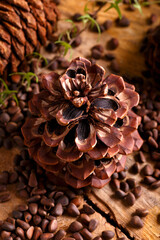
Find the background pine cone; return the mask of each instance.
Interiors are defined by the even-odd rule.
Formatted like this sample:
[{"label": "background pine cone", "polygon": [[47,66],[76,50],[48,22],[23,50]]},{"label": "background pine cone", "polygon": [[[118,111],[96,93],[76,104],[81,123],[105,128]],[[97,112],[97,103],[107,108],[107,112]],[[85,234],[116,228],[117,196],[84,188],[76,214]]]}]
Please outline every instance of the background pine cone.
[{"label": "background pine cone", "polygon": [[0,75],[2,75],[7,66],[10,70],[10,72],[17,72],[18,67],[26,55],[33,53],[35,51],[39,51],[40,46],[46,44],[47,38],[51,38],[53,33],[56,29],[56,23],[58,16],[58,12],[56,6],[52,0],[1,0],[0,3]]},{"label": "background pine cone", "polygon": [[155,81],[159,82],[160,74],[160,39],[160,26],[155,27],[157,28],[151,29],[150,29],[144,42],[144,48],[145,60],[147,65],[150,69],[152,75]]},{"label": "background pine cone", "polygon": [[92,65],[87,59],[81,58],[76,58],[71,62],[69,67],[63,75],[61,76],[53,72],[43,76],[42,83],[44,89],[39,94],[35,95],[29,103],[30,110],[34,116],[27,119],[22,129],[25,140],[25,144],[29,147],[29,153],[43,168],[50,172],[54,173],[57,177],[52,179],[59,181],[61,180],[74,187],[79,188],[90,184],[95,187],[101,187],[108,183],[112,174],[116,171],[120,171],[124,169],[126,159],[125,155],[130,154],[132,151],[140,148],[143,142],[137,131],[138,126],[140,123],[140,118],[131,109],[138,104],[139,96],[135,91],[134,86],[124,82],[123,78],[112,74],[104,78],[105,72],[103,68],[95,64]]}]

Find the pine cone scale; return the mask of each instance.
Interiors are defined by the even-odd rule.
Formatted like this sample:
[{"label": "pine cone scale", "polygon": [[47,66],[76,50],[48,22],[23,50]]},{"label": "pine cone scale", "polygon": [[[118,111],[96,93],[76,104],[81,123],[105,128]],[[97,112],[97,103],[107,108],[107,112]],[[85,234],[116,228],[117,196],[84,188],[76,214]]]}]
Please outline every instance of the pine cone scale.
[{"label": "pine cone scale", "polygon": [[122,77],[116,75],[110,74],[112,75],[109,75],[106,79],[108,86],[108,87],[110,90],[110,94],[115,96],[115,97],[119,95],[124,90],[125,86],[124,82]]},{"label": "pine cone scale", "polygon": [[36,21],[33,15],[29,12],[24,12],[20,10],[20,14],[23,20],[22,24],[23,22],[22,26],[26,31],[27,27],[30,28],[35,29],[33,30],[37,30],[37,26]]},{"label": "pine cone scale", "polygon": [[28,3],[31,4],[32,4],[32,6],[38,9],[42,10],[43,9],[43,5],[41,1],[39,0],[28,0]]},{"label": "pine cone scale", "polygon": [[87,152],[93,149],[97,143],[96,132],[95,127],[90,123],[86,121],[88,120],[83,120],[81,121],[80,121],[76,130],[77,136],[75,139],[75,142],[79,150],[79,151],[86,152]]},{"label": "pine cone scale", "polygon": [[102,125],[101,126],[97,126],[97,135],[100,140],[107,146],[111,148],[112,148],[121,142],[123,137],[122,133],[117,129],[116,128],[112,128],[106,127]]},{"label": "pine cone scale", "polygon": [[119,153],[125,155],[123,154],[127,155],[130,154],[133,150],[134,144],[134,140],[132,136],[125,136],[125,138],[122,138],[124,139],[120,142],[119,147]]},{"label": "pine cone scale", "polygon": [[98,109],[94,108],[93,112],[90,113],[90,116],[96,120],[102,123],[109,125],[109,126],[113,126],[116,121],[116,116],[115,112],[111,109],[112,110],[108,110]]},{"label": "pine cone scale", "polygon": [[47,40],[46,33],[47,35],[46,28],[42,27],[39,23],[38,25],[38,35],[40,39],[40,43],[41,41],[42,45],[46,45],[45,44]]},{"label": "pine cone scale", "polygon": [[19,28],[17,29],[22,29],[22,26],[21,25],[19,16],[14,12],[13,11],[11,12],[7,11],[9,12],[5,12],[0,10],[0,19],[2,19],[2,21],[5,21],[13,25],[13,26]]},{"label": "pine cone scale", "polygon": [[88,177],[88,178],[84,180],[80,180],[76,178],[75,178],[67,172],[65,175],[65,181],[66,183],[74,188],[80,188],[85,187],[91,184],[91,177]]},{"label": "pine cone scale", "polygon": [[96,160],[98,160],[104,158],[108,152],[108,149],[104,143],[98,139],[97,142],[96,146],[92,149],[93,150],[88,151],[88,153],[91,159]]},{"label": "pine cone scale", "polygon": [[11,44],[11,38],[9,34],[1,24],[0,26],[0,38],[5,41],[9,44]]},{"label": "pine cone scale", "polygon": [[20,44],[25,45],[26,40],[23,32],[21,29],[18,29],[6,22],[3,23],[12,36],[13,37],[15,37],[19,43],[22,43]]},{"label": "pine cone scale", "polygon": [[113,173],[114,173],[116,169],[116,165],[115,161],[113,161],[107,164],[103,164],[103,163],[98,167],[95,169],[95,173],[98,178],[104,180],[110,178]]},{"label": "pine cone scale", "polygon": [[[48,125],[45,125],[45,130],[43,134],[43,139],[46,145],[53,147],[54,147],[58,146],[59,142],[69,133],[70,129],[69,127],[58,126],[56,123],[57,127],[57,128],[52,129],[52,132],[50,133],[49,134]],[[54,122],[56,122],[55,120]],[[53,122],[52,123],[53,125]]]},{"label": "pine cone scale", "polygon": [[4,70],[8,63],[7,60],[4,59],[0,57],[0,74],[2,75]]},{"label": "pine cone scale", "polygon": [[71,173],[69,174],[76,178],[83,181],[83,180],[87,179],[90,175],[90,173],[94,171],[95,167],[94,161],[90,159],[88,160],[84,158],[78,163],[80,164],[70,163],[67,165],[68,172]]},{"label": "pine cone scale", "polygon": [[99,177],[93,176],[91,182],[91,186],[96,188],[100,188],[99,189],[103,187],[110,182],[111,178],[108,178],[103,180],[98,178]]},{"label": "pine cone scale", "polygon": [[8,59],[10,55],[11,51],[11,48],[9,44],[1,40],[0,41],[0,54],[4,59]]},{"label": "pine cone scale", "polygon": [[13,4],[14,6],[22,8],[24,10],[29,11],[29,7],[26,1],[24,0],[6,0],[9,4]]},{"label": "pine cone scale", "polygon": [[117,154],[116,157],[117,161],[116,164],[117,168],[117,172],[123,171],[125,167],[126,160],[126,156],[124,155]]},{"label": "pine cone scale", "polygon": [[16,41],[16,39],[12,38],[12,43],[13,49],[17,56],[20,60],[24,60],[23,59],[25,53],[25,50],[24,45],[21,44]]},{"label": "pine cone scale", "polygon": [[60,142],[56,153],[57,157],[58,157],[63,161],[70,162],[78,160],[81,156],[82,158],[83,152],[80,152],[75,143],[71,142],[66,145],[64,141],[62,139],[61,142]]},{"label": "pine cone scale", "polygon": [[11,55],[12,63],[12,67],[13,71],[16,71],[17,68],[21,61],[20,61],[14,53],[13,51]]},{"label": "pine cone scale", "polygon": [[41,146],[38,151],[38,158],[41,164],[48,165],[57,165],[59,163],[58,159],[55,155],[55,154],[50,151],[50,147],[48,147],[44,145],[45,146]]},{"label": "pine cone scale", "polygon": [[[10,12],[8,11],[14,12],[13,7],[10,5],[2,1],[1,3],[0,1],[0,10],[2,10],[6,11],[7,13],[7,11]],[[3,13],[2,11],[0,12]]]},{"label": "pine cone scale", "polygon": [[66,125],[70,124],[71,122],[79,120],[82,117],[83,111],[84,113],[83,109],[78,109],[72,105],[68,106],[65,107],[65,109],[62,105],[62,109],[61,109],[57,112],[56,117],[58,123],[65,126]]},{"label": "pine cone scale", "polygon": [[34,16],[38,23],[44,27],[46,27],[46,23],[45,14],[43,10],[37,9],[36,9],[31,6],[32,12],[33,12],[33,16]]},{"label": "pine cone scale", "polygon": [[111,158],[115,156],[117,153],[118,155],[119,149],[119,145],[118,147],[117,145],[113,147],[108,149],[107,154],[107,156],[105,157]]},{"label": "pine cone scale", "polygon": [[111,109],[115,111],[118,109],[118,105],[116,101],[110,98],[106,97],[107,98],[101,97],[103,98],[98,98],[94,100],[91,104],[91,106],[93,106],[99,109],[105,110],[106,109]]}]

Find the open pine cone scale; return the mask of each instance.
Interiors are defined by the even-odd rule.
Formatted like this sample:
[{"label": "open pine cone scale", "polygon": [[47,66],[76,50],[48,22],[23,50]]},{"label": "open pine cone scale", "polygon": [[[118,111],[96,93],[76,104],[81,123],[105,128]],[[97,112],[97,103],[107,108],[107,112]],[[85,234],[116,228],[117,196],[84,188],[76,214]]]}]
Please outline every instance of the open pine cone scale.
[{"label": "open pine cone scale", "polygon": [[61,76],[55,73],[51,73],[43,76],[42,82],[44,90],[33,97],[29,104],[33,117],[27,120],[22,129],[26,144],[29,148],[30,155],[46,170],[64,178],[66,183],[75,187],[82,187],[90,184],[93,186],[100,187],[106,184],[114,172],[123,170],[126,159],[124,155],[129,154],[135,149],[139,148],[142,144],[142,140],[137,132],[137,128],[140,123],[140,119],[131,109],[138,104],[139,96],[132,85],[126,84],[122,78],[112,74],[105,78],[105,72],[103,68],[95,64],[92,65],[87,59],[81,58],[76,58],[71,63],[65,73]]}]

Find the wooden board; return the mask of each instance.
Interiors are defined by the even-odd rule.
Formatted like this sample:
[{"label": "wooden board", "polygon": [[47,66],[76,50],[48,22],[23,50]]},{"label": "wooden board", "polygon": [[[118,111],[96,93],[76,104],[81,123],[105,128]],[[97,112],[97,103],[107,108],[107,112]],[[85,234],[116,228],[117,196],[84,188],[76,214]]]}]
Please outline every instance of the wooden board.
[{"label": "wooden board", "polygon": [[[0,220],[5,220],[11,213],[15,208],[16,210],[16,206],[25,202],[26,201],[21,199],[16,195],[16,191],[15,184],[11,185],[8,185],[8,189],[11,193],[11,199],[9,202],[3,203],[0,204]],[[106,220],[102,215],[97,212],[96,212],[92,215],[91,215],[90,219],[95,218],[99,221],[99,225],[93,233],[93,237],[95,237],[101,235],[102,231],[109,230],[113,231],[115,233],[115,237],[112,239],[116,240],[118,236],[119,237],[123,237],[126,235],[121,232],[121,230],[115,227],[108,222]],[[0,148],[0,170],[2,171],[6,171],[6,170],[11,172],[13,169],[13,160],[15,156],[19,151],[17,149],[13,149],[9,151],[3,148]],[[58,229],[56,230],[62,229],[67,230],[69,226],[76,218],[71,217],[63,215],[64,216],[61,216],[57,217],[58,225]],[[85,202],[85,201],[83,197],[81,197],[81,203],[80,210]]]},{"label": "wooden board", "polygon": [[[136,201],[135,205],[129,208],[125,207],[122,202],[113,198],[113,193],[109,185],[100,190],[92,189],[86,193],[89,200],[98,207],[95,215],[101,223],[93,236],[99,235],[101,231],[108,229],[116,230],[119,237],[125,236],[128,239],[160,240],[160,225],[158,225],[156,218],[157,214],[160,213],[160,194],[159,190],[153,192],[149,190],[144,186],[142,186],[143,192],[142,196]],[[139,51],[141,44],[146,32],[150,26],[146,24],[148,18],[152,12],[160,16],[160,6],[153,5],[149,8],[143,8],[143,16],[138,11],[132,12],[126,11],[124,6],[122,9],[122,13],[128,17],[131,22],[130,27],[124,28],[116,27],[115,20],[117,18],[117,14],[114,9],[104,14],[103,9],[98,16],[98,22],[101,23],[108,19],[113,20],[113,26],[102,34],[99,42],[97,42],[97,34],[90,32],[84,32],[82,35],[82,44],[74,50],[72,57],[82,56],[85,57],[89,57],[91,52],[91,47],[98,43],[104,45],[105,53],[109,52],[106,47],[107,41],[113,37],[119,38],[119,47],[114,51],[120,65],[121,70],[120,74],[124,74],[130,76],[141,75],[141,71],[146,69],[143,56]],[[67,27],[67,23],[65,23],[64,19],[69,19],[74,13],[79,12],[83,14],[84,5],[87,1],[83,0],[79,1],[72,0],[61,0],[61,4],[59,8],[61,12],[61,20],[59,23],[59,32],[61,32]],[[129,226],[128,223],[134,210],[140,207],[146,207],[149,211],[149,215],[144,220],[144,228],[137,230]],[[0,149],[0,170],[11,170],[13,166],[13,158],[17,150],[15,149],[8,151],[4,149]],[[12,192],[12,198],[8,203],[0,204],[0,220],[5,219],[14,207],[21,202],[21,199],[17,198],[13,187]],[[72,219],[65,217],[59,218],[59,227],[67,228],[67,227]],[[108,68],[110,63],[100,59],[97,63],[101,64],[106,70],[108,73]],[[131,176],[135,178],[137,183],[141,181],[141,175],[132,175],[127,172],[127,177]],[[133,156],[128,156],[127,165],[131,166],[135,160]],[[47,57],[52,58],[54,54],[47,55],[42,49],[42,53]],[[155,24],[156,25],[160,23],[160,17]],[[109,223],[105,220],[108,219]]]},{"label": "wooden board", "polygon": [[[103,10],[106,8],[104,7],[98,15],[97,22],[102,23],[106,20],[113,20],[113,26],[108,30],[102,33],[99,41],[97,41],[97,34],[90,32],[84,32],[82,35],[82,43],[79,47],[75,49],[73,53],[73,57],[81,56],[85,57],[89,57],[91,53],[90,48],[96,44],[100,44],[104,46],[105,53],[110,52],[106,47],[108,40],[114,37],[118,38],[119,42],[119,47],[112,52],[116,54],[116,57],[120,65],[121,71],[120,73],[131,76],[134,75],[141,75],[141,71],[146,69],[143,56],[139,51],[141,47],[142,41],[148,29],[155,26],[160,23],[160,7],[154,3],[151,7],[143,7],[143,14],[141,15],[138,10],[134,11],[126,11],[127,6],[121,6],[122,14],[129,18],[130,22],[130,26],[125,28],[121,27],[117,27],[115,21],[118,17],[117,13],[114,8],[104,14]],[[74,0],[61,0],[60,10],[62,15],[61,18],[62,19],[59,23],[59,33],[66,29],[66,25],[64,19],[69,19],[72,17],[73,13],[80,12],[78,13],[84,14],[84,7],[87,1],[85,0],[78,1]],[[152,25],[147,24],[148,19],[152,13],[155,13],[158,17],[157,21]],[[99,63],[107,70],[110,64],[111,63],[102,60],[98,60],[97,63]]]},{"label": "wooden board", "polygon": [[[8,188],[8,189],[11,193],[11,200],[2,204],[0,204],[0,220],[2,220],[6,219],[13,209],[19,204],[21,204],[22,200],[16,196],[16,192],[15,185],[11,185],[6,187]],[[7,171],[11,172],[13,169],[13,163],[14,157],[19,151],[16,149],[15,148],[9,151],[4,148],[2,149],[1,147],[0,152],[0,171]]]},{"label": "wooden board", "polygon": [[[155,191],[151,191],[139,182],[142,180],[140,174],[135,175],[131,174],[127,171],[126,179],[131,177],[135,179],[137,185],[141,185],[142,189],[142,195],[138,198],[133,206],[129,207],[125,207],[123,200],[117,199],[114,197],[114,193],[109,184],[102,189],[93,189],[87,194],[89,199],[95,204],[103,211],[107,214],[109,214],[112,219],[118,224],[120,228],[123,227],[128,232],[130,237],[134,237],[136,239],[144,239],[146,240],[155,239],[155,240],[160,238],[160,226],[157,221],[157,216],[160,211],[160,189]],[[144,220],[144,227],[141,229],[136,229],[130,226],[129,223],[131,216],[137,208],[145,208],[149,210],[149,214]],[[133,157],[129,156],[127,160],[127,167],[130,168],[135,161]],[[142,168],[145,163],[140,167]]]}]

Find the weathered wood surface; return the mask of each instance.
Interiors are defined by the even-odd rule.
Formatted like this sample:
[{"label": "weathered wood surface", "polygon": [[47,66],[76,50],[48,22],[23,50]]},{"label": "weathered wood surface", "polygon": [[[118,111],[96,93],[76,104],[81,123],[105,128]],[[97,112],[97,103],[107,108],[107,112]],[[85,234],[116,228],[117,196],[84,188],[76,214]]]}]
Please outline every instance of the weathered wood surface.
[{"label": "weathered wood surface", "polygon": [[[143,14],[141,15],[138,10],[134,11],[126,11],[126,6],[122,7],[121,6],[122,14],[129,18],[130,22],[130,26],[125,28],[121,27],[117,27],[115,21],[118,16],[116,10],[112,9],[104,14],[103,10],[105,6],[98,15],[97,22],[102,23],[108,19],[113,20],[113,26],[108,30],[102,33],[101,37],[99,42],[97,42],[97,34],[90,32],[84,32],[82,35],[82,43],[79,47],[74,50],[73,57],[82,56],[86,57],[90,56],[91,50],[90,52],[91,47],[98,43],[103,45],[106,53],[108,51],[106,47],[107,41],[113,37],[118,38],[119,42],[119,47],[113,51],[116,55],[117,60],[120,64],[121,70],[121,74],[126,74],[130,76],[137,74],[141,74],[141,71],[146,69],[144,64],[144,60],[143,56],[139,51],[141,46],[142,40],[145,36],[146,32],[149,28],[153,27],[160,23],[160,7],[154,3],[151,7],[143,7]],[[84,14],[84,7],[87,1],[88,0],[75,1],[77,0],[61,0],[60,10],[62,15],[60,19],[69,19],[74,13],[79,12]],[[155,24],[149,25],[147,24],[149,16],[153,13],[157,14],[158,19]],[[105,69],[109,66],[110,63],[102,60],[98,60],[97,62],[102,64]],[[60,20],[59,25],[59,31],[62,31],[65,27],[65,22]]]},{"label": "weathered wood surface", "polygon": [[[0,220],[2,220],[6,219],[11,212],[16,206],[22,202],[22,199],[21,199],[16,196],[16,192],[15,185],[9,186],[8,189],[12,194],[11,195],[11,200],[8,202],[2,204],[1,202],[0,205]],[[14,157],[19,151],[17,149],[13,149],[9,151],[3,148],[3,150],[1,147],[0,152],[0,171],[9,171],[9,172],[13,170],[13,161]]]},{"label": "weathered wood surface", "polygon": [[[11,199],[9,202],[3,203],[0,204],[0,220],[5,220],[16,207],[16,206],[25,202],[24,198],[23,200],[18,197],[16,193],[16,187],[14,183],[14,185],[10,185],[9,184],[8,189],[11,193]],[[115,234],[114,240],[117,239],[117,235],[119,237],[124,237],[125,235],[117,228],[112,225],[108,222],[106,220],[102,215],[97,212],[96,212],[92,215],[91,215],[90,219],[95,218],[99,221],[99,225],[93,233],[94,238],[95,237],[101,234],[102,231],[107,230],[112,230]],[[9,151],[3,148],[0,148],[0,170],[3,171],[12,171],[13,169],[13,160],[15,156],[19,151],[17,149],[13,149]],[[61,229],[67,230],[69,225],[73,222],[76,218],[71,217],[63,215],[64,216],[60,216],[57,218],[58,224],[58,230]],[[81,205],[79,208],[81,209],[85,201],[81,196]]]},{"label": "weathered wood surface", "polygon": [[[160,225],[158,225],[156,218],[158,213],[160,213],[160,191],[150,191],[143,185],[143,194],[136,202],[134,206],[130,207],[125,207],[122,202],[117,200],[113,197],[113,193],[109,185],[100,190],[93,189],[87,193],[88,198],[105,213],[107,218],[113,218],[114,222],[118,224],[118,228],[116,227],[117,234],[121,237],[124,236],[128,239],[133,239],[156,240],[160,239]],[[146,69],[145,68],[143,55],[139,51],[141,44],[146,32],[150,26],[146,24],[148,18],[152,12],[160,16],[160,6],[154,5],[149,8],[143,8],[143,16],[137,11],[133,12],[125,11],[125,6],[122,11],[131,21],[130,27],[124,28],[116,27],[114,20],[117,18],[117,14],[114,9],[106,13],[100,12],[98,16],[98,22],[102,22],[107,19],[113,19],[113,26],[107,31],[102,34],[99,42],[104,46],[106,52],[108,52],[106,45],[107,41],[112,37],[118,38],[120,45],[114,52],[120,64],[121,74],[125,74],[130,76],[141,75],[141,71]],[[84,32],[82,35],[82,44],[74,50],[73,57],[79,56],[88,57],[90,56],[90,51],[91,47],[97,44],[97,34],[89,32]],[[61,5],[59,6],[61,13],[61,19],[66,19],[70,18],[73,13],[78,12],[83,13],[84,6],[86,2],[85,0],[78,1],[72,0],[61,0]],[[149,211],[149,215],[144,220],[144,228],[137,230],[128,225],[128,223],[134,210],[140,207],[146,207]],[[2,148],[0,151],[0,170],[11,170],[13,166],[13,158],[17,151],[16,149],[9,151]],[[16,197],[15,186],[11,187],[12,194],[12,198],[8,203],[0,204],[0,220],[5,219],[14,207],[22,201],[22,200]],[[96,212],[95,215],[101,223],[93,235],[96,236],[102,231],[106,229],[111,229],[115,231],[115,227],[105,221],[107,220]],[[66,217],[58,218],[60,228],[62,227],[66,228],[73,219]],[[110,63],[102,60],[96,61],[101,64],[106,70]],[[59,29],[60,33],[67,26],[62,20],[59,23]],[[131,166],[135,160],[133,156],[128,157],[127,165]],[[137,184],[141,179],[141,175],[132,175],[136,180]],[[122,231],[127,231],[127,236],[119,231],[122,227]],[[131,177],[131,174],[127,172],[127,177]],[[159,23],[160,18],[155,24],[155,25]],[[52,54],[48,57],[52,58]]]},{"label": "weathered wood surface", "polygon": [[[141,184],[140,182],[142,179],[140,174],[134,175],[127,171],[127,175],[126,179],[131,177],[134,178],[137,184],[142,186],[142,195],[138,198],[133,206],[129,207],[124,205],[124,201],[116,198],[109,184],[102,189],[93,189],[87,194],[89,199],[95,204],[103,211],[108,214],[117,222],[119,226],[125,228],[131,237],[135,237],[135,239],[143,239],[147,240],[154,239],[160,239],[160,226],[157,222],[157,216],[160,211],[160,189],[155,191],[150,191],[146,186]],[[130,226],[129,223],[132,213],[139,208],[145,208],[149,210],[149,214],[144,220],[144,227],[141,229],[136,229]],[[129,156],[127,162],[128,169],[133,163],[135,161],[133,157]],[[145,165],[145,163],[141,166]]]}]

